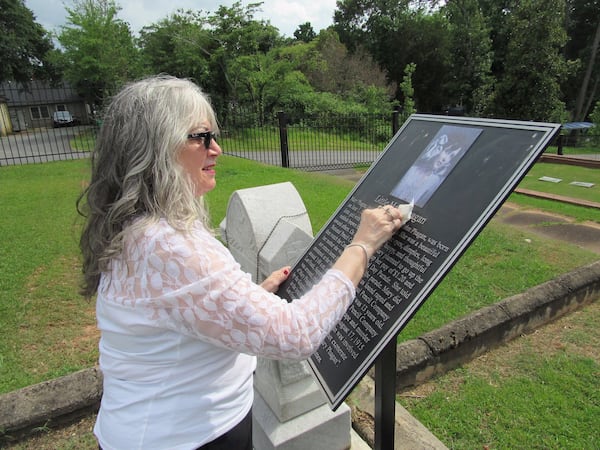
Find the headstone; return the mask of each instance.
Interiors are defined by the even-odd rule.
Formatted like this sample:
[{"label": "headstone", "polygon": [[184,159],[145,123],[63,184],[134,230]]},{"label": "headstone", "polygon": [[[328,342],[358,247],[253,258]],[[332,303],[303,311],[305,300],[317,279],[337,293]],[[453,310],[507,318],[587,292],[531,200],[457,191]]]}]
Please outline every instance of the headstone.
[{"label": "headstone", "polygon": [[[259,282],[259,266],[258,261],[264,246],[268,246],[272,253],[274,245],[273,234],[283,227],[290,228],[279,224],[283,221],[287,222],[312,237],[312,229],[308,214],[300,196],[291,182],[284,182],[270,185],[238,190],[233,193],[228,204],[226,217],[220,225],[221,233],[229,249],[235,258],[245,271],[251,274],[254,281]],[[306,246],[299,251],[280,248],[290,260],[277,268],[292,263],[305,250]]]},{"label": "headstone", "polygon": [[[253,444],[256,450],[279,449],[320,449],[327,450],[346,449],[350,447],[351,420],[349,407],[344,404],[335,411],[331,410],[324,395],[314,380],[306,361],[277,361],[259,357],[255,377],[255,402],[253,408],[254,429]],[[226,217],[220,226],[222,235],[232,254],[244,270],[252,274],[253,280],[259,283],[275,270],[287,265],[293,265],[314,239],[308,214],[300,196],[292,184],[287,182],[236,191],[232,195],[228,205]]]}]

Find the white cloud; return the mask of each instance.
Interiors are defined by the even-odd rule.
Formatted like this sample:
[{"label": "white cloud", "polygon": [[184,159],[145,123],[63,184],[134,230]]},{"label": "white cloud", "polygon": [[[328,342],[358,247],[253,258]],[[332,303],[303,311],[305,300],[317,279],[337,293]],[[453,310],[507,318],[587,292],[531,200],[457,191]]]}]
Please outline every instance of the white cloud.
[{"label": "white cloud", "polygon": [[[291,37],[300,24],[310,22],[313,28],[316,32],[327,27],[333,23],[332,17],[336,4],[335,0],[327,0],[311,3],[304,1],[282,0],[266,0],[263,5],[264,18],[270,20],[273,25],[280,29],[280,32],[285,35]],[[270,11],[270,13],[265,12]]]}]

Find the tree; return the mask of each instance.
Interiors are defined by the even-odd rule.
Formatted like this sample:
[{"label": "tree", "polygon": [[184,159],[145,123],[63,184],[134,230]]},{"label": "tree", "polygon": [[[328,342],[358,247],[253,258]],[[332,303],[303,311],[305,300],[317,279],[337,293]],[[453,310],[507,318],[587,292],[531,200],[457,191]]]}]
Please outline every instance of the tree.
[{"label": "tree", "polygon": [[475,115],[485,115],[490,106],[490,94],[493,90],[493,78],[491,74],[491,67],[493,59],[492,44],[490,37],[490,31],[480,10],[478,0],[452,0],[447,2],[444,11],[449,23],[452,57],[450,63],[452,75],[446,85],[448,96],[454,105],[463,106],[466,111]]},{"label": "tree", "polygon": [[403,95],[403,99],[402,114],[400,120],[401,124],[402,123],[407,120],[410,115],[416,112],[414,100],[413,101],[414,89],[412,83],[412,77],[416,69],[416,65],[413,63],[406,65],[405,74],[402,82],[400,85],[400,89]]},{"label": "tree", "polygon": [[600,135],[600,100],[598,101],[597,101],[590,115],[590,119],[595,125],[589,130],[589,134],[597,136]]},{"label": "tree", "polygon": [[235,90],[235,97],[238,104],[244,105],[253,110],[260,124],[264,123],[267,117],[272,116],[276,109],[285,109],[289,112],[296,105],[290,103],[290,99],[302,97],[313,91],[305,77],[294,66],[293,62],[285,58],[281,58],[277,48],[265,54],[261,53],[241,56],[230,63],[231,73],[230,78]]},{"label": "tree", "polygon": [[502,117],[514,119],[563,122],[566,118],[566,109],[561,95],[560,84],[567,74],[568,66],[562,54],[567,39],[564,24],[564,0],[520,0],[510,14],[507,24],[511,32],[507,47],[503,77],[498,83],[495,101],[496,113]]},{"label": "tree", "polygon": [[64,49],[65,69],[65,76],[90,103],[99,103],[114,92],[126,81],[136,77],[139,73],[139,59],[128,24],[117,18],[120,8],[114,0],[73,0],[73,8],[66,8],[68,14],[67,23],[61,30],[58,39]]},{"label": "tree", "polygon": [[349,53],[345,46],[340,42],[336,32],[331,29],[321,31],[315,39],[308,43],[295,43],[279,50],[280,56],[292,62],[292,66],[303,74],[316,92],[329,93],[342,100],[355,102],[366,106],[368,112],[389,112],[391,107],[390,100],[396,91],[389,83],[385,73],[363,48],[359,48],[353,53]]},{"label": "tree", "polygon": [[54,78],[56,74],[56,68],[49,62],[49,55],[53,51],[54,46],[47,31],[35,21],[35,16],[25,5],[23,0],[0,0],[0,53],[1,57],[0,72],[0,81],[16,81],[22,83],[26,83],[35,77],[40,78]]},{"label": "tree", "polygon": [[296,40],[301,41],[307,43],[315,39],[317,35],[314,30],[310,22],[306,22],[300,25],[296,29],[293,34]]},{"label": "tree", "polygon": [[568,106],[572,111],[572,117],[574,121],[580,121],[585,119],[595,101],[600,98],[600,64],[598,55],[600,44],[600,0],[567,0],[567,12],[566,25],[569,38],[565,51],[566,58],[581,62],[563,85],[568,101]]},{"label": "tree", "polygon": [[230,77],[232,73],[231,62],[242,56],[263,54],[282,43],[282,39],[277,29],[268,22],[255,20],[254,15],[263,3],[251,3],[242,8],[241,2],[237,1],[230,7],[221,6],[208,17],[208,22],[212,28],[211,37],[215,45],[210,52],[211,71],[212,75],[211,80],[207,88],[212,94],[217,103],[224,105],[231,100],[234,92]]},{"label": "tree", "polygon": [[212,38],[210,30],[205,27],[207,19],[201,11],[197,12],[177,10],[177,12],[154,24],[144,27],[140,32],[138,43],[140,48],[142,65],[147,73],[166,73],[174,76],[193,79],[201,86],[207,86],[211,81],[210,58],[218,43]]},{"label": "tree", "polygon": [[501,79],[504,70],[508,41],[511,34],[511,29],[509,28],[508,21],[515,6],[519,0],[478,0],[479,8],[489,30],[492,47],[492,74],[495,79]]},{"label": "tree", "polygon": [[[376,0],[339,0],[334,15],[334,28],[340,37],[341,42],[352,52],[363,45],[387,74],[390,81],[397,86],[403,81],[405,67],[413,62],[417,67],[413,77],[417,109],[424,112],[438,112],[448,100],[443,87],[450,74],[449,69],[450,56],[449,47],[450,38],[446,18],[438,11],[432,11],[424,2]],[[395,97],[400,99],[401,94],[398,90]]]}]

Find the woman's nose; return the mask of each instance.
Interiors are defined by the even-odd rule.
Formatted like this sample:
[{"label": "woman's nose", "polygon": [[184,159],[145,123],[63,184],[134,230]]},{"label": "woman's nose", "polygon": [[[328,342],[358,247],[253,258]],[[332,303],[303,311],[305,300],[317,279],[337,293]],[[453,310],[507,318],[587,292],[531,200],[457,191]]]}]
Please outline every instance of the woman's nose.
[{"label": "woman's nose", "polygon": [[209,148],[209,150],[217,154],[218,155],[222,154],[222,150],[216,139],[212,138],[211,141]]}]

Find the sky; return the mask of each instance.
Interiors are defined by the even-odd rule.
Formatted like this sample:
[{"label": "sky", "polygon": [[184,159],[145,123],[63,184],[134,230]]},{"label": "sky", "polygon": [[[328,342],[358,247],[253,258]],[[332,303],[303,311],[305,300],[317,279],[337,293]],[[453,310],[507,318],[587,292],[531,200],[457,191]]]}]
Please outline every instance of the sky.
[{"label": "sky", "polygon": [[[301,23],[310,22],[316,33],[333,23],[333,14],[336,4],[336,0],[320,0],[316,2],[309,2],[305,0],[263,0],[261,11],[256,13],[255,19],[269,20],[271,24],[279,29],[280,33],[290,38]],[[166,17],[178,9],[214,12],[221,5],[230,7],[236,0],[117,0],[116,2],[122,8],[118,15],[120,19],[128,23],[133,33],[137,34],[144,26],[152,24]],[[64,5],[72,6],[72,0],[25,0],[25,5],[34,13],[37,22],[43,26],[47,31],[59,31],[59,27],[66,24],[66,13]],[[257,3],[261,0],[241,1],[244,7],[250,3]]]}]

